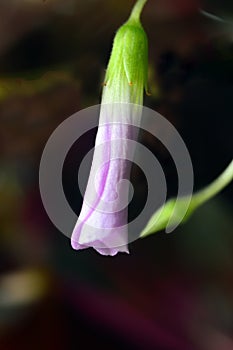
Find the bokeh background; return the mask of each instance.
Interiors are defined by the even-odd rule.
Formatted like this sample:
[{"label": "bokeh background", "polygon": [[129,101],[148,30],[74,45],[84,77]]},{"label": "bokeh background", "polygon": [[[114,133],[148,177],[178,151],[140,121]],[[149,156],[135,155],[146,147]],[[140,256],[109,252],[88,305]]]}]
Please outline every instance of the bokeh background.
[{"label": "bokeh background", "polygon": [[[95,347],[105,349],[204,350],[233,350],[233,185],[228,186],[222,193],[198,210],[189,222],[168,235],[162,232],[130,244],[131,255],[119,255],[113,258],[100,256],[91,249],[77,252],[72,250],[68,238],[59,233],[49,220],[41,202],[38,184],[38,169],[43,148],[52,131],[65,119],[80,109],[99,103],[103,78],[115,31],[127,18],[135,1],[128,0],[0,0],[0,350],[91,349]],[[220,174],[232,159],[233,149],[233,5],[231,0],[149,0],[141,17],[149,39],[149,85],[151,96],[145,96],[145,105],[158,111],[175,125],[186,143],[192,158],[195,177],[195,189],[200,189]],[[65,164],[63,178],[65,193],[77,214],[82,202],[76,180],[77,165],[94,143],[94,130],[72,147]],[[176,194],[177,178],[173,162],[162,145],[146,133],[141,139],[157,156],[166,174],[169,196]],[[134,198],[133,209],[141,206],[145,195],[144,175],[135,169],[133,179],[139,194]],[[201,14],[200,9],[222,17],[223,21],[211,19]]]}]

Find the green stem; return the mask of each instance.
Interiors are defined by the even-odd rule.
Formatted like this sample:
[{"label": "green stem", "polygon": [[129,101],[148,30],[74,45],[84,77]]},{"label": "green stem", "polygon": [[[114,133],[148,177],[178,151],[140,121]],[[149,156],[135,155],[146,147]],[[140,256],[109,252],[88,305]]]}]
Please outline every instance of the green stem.
[{"label": "green stem", "polygon": [[129,20],[134,20],[138,21],[140,20],[140,16],[143,8],[145,4],[148,1],[146,0],[137,0],[137,1],[134,6],[131,12],[131,14]]},{"label": "green stem", "polygon": [[210,199],[220,192],[223,189],[233,180],[233,159],[231,162],[221,175],[208,186],[202,190],[201,190],[195,194],[194,195],[192,199],[193,202],[198,206],[202,204]]}]

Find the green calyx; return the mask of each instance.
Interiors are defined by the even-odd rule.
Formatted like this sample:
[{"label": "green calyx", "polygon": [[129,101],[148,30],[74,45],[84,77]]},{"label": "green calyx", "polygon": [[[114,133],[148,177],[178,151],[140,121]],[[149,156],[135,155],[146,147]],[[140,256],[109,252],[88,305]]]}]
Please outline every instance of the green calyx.
[{"label": "green calyx", "polygon": [[[106,87],[119,87],[119,80],[125,80],[130,87],[143,90],[144,87],[147,91],[148,58],[148,43],[146,34],[142,26],[139,18],[142,5],[146,1],[138,1],[135,6],[128,21],[119,28],[114,39],[113,46],[105,77],[105,83]],[[136,103],[136,101],[131,101]]]}]

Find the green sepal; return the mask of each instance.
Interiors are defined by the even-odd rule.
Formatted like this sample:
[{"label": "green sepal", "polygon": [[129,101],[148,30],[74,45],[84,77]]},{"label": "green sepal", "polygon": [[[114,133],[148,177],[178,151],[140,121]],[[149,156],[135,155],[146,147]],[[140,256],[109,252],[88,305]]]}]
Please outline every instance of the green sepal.
[{"label": "green sepal", "polygon": [[143,88],[147,89],[148,61],[148,43],[146,34],[139,20],[130,19],[119,28],[115,36],[111,55],[106,73],[105,81],[106,85],[113,85],[115,79],[124,79],[126,78],[129,85],[138,85],[138,88]]}]

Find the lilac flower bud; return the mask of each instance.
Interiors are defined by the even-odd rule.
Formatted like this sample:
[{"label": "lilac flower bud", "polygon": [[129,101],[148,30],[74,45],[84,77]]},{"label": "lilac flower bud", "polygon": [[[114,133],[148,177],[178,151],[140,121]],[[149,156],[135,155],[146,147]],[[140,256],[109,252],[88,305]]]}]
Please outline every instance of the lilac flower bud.
[{"label": "lilac flower bud", "polygon": [[132,159],[134,151],[131,140],[136,140],[137,133],[132,125],[135,125],[134,118],[140,121],[143,99],[143,92],[147,82],[147,38],[139,19],[139,14],[146,0],[139,0],[136,4],[128,21],[118,30],[114,40],[113,47],[109,63],[107,68],[101,104],[98,130],[96,138],[94,155],[86,191],[84,196],[82,209],[72,234],[71,243],[74,249],[83,249],[91,246],[103,255],[114,255],[118,252],[128,252],[128,236],[127,227],[128,213],[127,209],[131,163],[126,159]]}]

